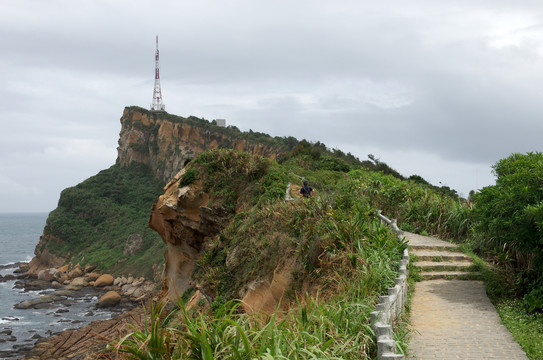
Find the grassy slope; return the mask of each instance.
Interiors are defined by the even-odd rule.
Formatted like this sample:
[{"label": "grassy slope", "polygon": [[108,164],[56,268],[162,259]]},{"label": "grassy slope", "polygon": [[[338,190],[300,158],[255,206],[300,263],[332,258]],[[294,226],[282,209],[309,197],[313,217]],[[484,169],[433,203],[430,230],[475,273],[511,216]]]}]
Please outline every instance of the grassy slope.
[{"label": "grassy slope", "polygon": [[[123,342],[121,349],[131,351],[177,358],[196,356],[203,358],[274,358],[370,359],[376,354],[369,317],[379,296],[392,286],[404,244],[390,231],[375,219],[375,210],[368,197],[355,192],[343,191],[356,185],[357,180],[341,171],[315,169],[315,164],[304,161],[303,156],[295,157],[281,164],[245,154],[226,150],[218,150],[202,154],[189,167],[190,177],[199,176],[212,196],[212,202],[237,211],[230,224],[207,247],[193,275],[213,298],[210,311],[184,316],[182,311],[178,314],[186,325],[177,327],[173,319],[152,341],[139,343],[137,332]],[[262,319],[237,312],[236,301],[251,282],[270,279],[275,268],[282,266],[286,259],[294,260],[294,280],[285,299],[291,310],[263,326]],[[288,203],[283,200],[287,183],[300,181],[294,174],[309,178],[320,196]],[[169,347],[156,345],[169,342]]]},{"label": "grassy slope", "polygon": [[[162,264],[165,247],[158,235],[148,228],[147,224],[151,206],[162,193],[163,185],[153,177],[149,169],[141,164],[133,164],[125,169],[115,165],[73,187],[65,189],[62,193],[57,208],[49,214],[44,232],[47,240],[40,246],[73,262],[84,265],[88,263],[98,265],[99,270],[142,275],[152,279],[154,264]],[[126,256],[123,252],[128,236],[138,234],[143,238],[143,247],[133,256]]]}]

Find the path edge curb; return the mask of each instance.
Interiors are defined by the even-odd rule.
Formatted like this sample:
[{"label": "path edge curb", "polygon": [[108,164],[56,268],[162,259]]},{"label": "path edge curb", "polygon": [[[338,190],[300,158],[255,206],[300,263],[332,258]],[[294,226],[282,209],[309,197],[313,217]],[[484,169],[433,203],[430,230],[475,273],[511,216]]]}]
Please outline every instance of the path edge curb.
[{"label": "path edge curb", "polygon": [[[396,354],[396,343],[393,337],[393,324],[395,320],[401,316],[407,301],[408,283],[407,278],[408,274],[407,267],[410,261],[408,249],[404,249],[402,259],[399,264],[399,275],[394,280],[395,286],[388,289],[388,295],[380,296],[379,302],[376,306],[376,310],[370,313],[370,320],[376,337],[377,349],[377,360],[400,359],[405,360],[404,354]],[[396,219],[391,220],[382,215],[380,210],[376,213],[380,221],[385,223],[391,227],[401,241],[405,235],[402,230],[398,228]]]}]

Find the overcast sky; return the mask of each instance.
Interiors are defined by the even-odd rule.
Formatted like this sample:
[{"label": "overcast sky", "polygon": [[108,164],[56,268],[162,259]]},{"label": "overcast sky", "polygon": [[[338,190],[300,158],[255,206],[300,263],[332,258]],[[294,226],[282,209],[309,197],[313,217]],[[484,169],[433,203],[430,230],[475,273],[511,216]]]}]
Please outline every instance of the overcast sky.
[{"label": "overcast sky", "polygon": [[193,0],[189,1],[91,0],[21,0],[0,2],[0,212],[47,212],[55,209],[61,190],[80,182],[115,163],[120,120],[124,106],[137,105],[148,108],[153,98],[155,35],[159,35],[162,92],[167,111],[175,115],[225,119],[245,132],[250,129],[278,136],[292,136],[325,143],[329,147],[352,153],[363,160],[371,153],[406,176],[418,174],[434,184],[448,186],[467,196],[470,190],[495,183],[490,166],[513,152],[542,151],[543,126],[543,1],[412,0],[408,1],[323,1]]}]

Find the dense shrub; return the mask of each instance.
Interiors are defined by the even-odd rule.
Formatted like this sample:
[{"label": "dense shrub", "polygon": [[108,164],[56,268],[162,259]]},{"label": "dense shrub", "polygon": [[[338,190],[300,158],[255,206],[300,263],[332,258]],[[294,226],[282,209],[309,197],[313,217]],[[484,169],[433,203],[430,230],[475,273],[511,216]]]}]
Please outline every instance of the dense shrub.
[{"label": "dense shrub", "polygon": [[513,262],[514,267],[518,269],[517,276],[518,290],[522,293],[529,293],[525,299],[531,308],[543,308],[543,158],[543,154],[538,152],[525,154],[515,153],[506,158],[499,161],[492,167],[496,178],[496,185],[483,188],[480,192],[474,195],[473,218],[475,222],[475,243],[479,250],[492,251],[506,261]]}]

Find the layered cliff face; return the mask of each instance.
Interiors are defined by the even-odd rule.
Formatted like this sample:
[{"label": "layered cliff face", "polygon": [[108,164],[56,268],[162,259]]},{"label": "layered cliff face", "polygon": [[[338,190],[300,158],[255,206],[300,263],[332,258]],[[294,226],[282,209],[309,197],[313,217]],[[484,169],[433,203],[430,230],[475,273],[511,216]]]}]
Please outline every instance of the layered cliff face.
[{"label": "layered cliff face", "polygon": [[[278,148],[271,137],[267,139],[260,137],[257,142],[250,139],[250,133],[243,133],[235,128],[221,128],[205,120],[175,116],[164,112],[153,112],[137,107],[126,107],[121,119],[122,127],[120,134],[117,163],[122,166],[126,166],[133,162],[148,164],[152,169],[156,177],[164,181],[168,181],[185,165],[186,161],[194,158],[205,150],[221,148],[234,149],[252,154],[274,159],[281,157],[284,151]],[[265,144],[262,140],[268,140],[269,144]]]}]

